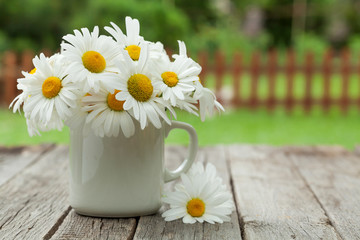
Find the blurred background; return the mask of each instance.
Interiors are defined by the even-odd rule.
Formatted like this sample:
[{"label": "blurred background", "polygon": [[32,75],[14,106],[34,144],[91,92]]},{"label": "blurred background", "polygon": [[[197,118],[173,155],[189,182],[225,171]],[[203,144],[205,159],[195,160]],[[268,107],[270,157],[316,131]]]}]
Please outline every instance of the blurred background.
[{"label": "blurred background", "polygon": [[[202,83],[215,91],[218,98],[225,107],[226,112],[201,122],[198,118],[179,112],[179,120],[192,124],[198,130],[200,145],[242,143],[251,143],[280,145],[339,144],[351,149],[359,142],[360,74],[360,1],[354,0],[194,0],[87,0],[51,0],[14,0],[0,2],[0,105],[0,145],[37,144],[43,142],[68,143],[68,131],[44,133],[41,137],[28,138],[24,117],[7,111],[7,106],[16,95],[16,79],[21,76],[21,70],[30,71],[32,67],[31,59],[42,51],[48,56],[58,51],[62,36],[82,27],[93,28],[96,24],[102,29],[112,21],[125,30],[124,17],[129,16],[140,19],[141,34],[146,40],[162,42],[170,54],[177,51],[177,39],[185,41],[190,55],[202,65],[203,70],[200,76]],[[167,143],[182,144],[187,143],[187,136],[175,131],[168,138]]]}]

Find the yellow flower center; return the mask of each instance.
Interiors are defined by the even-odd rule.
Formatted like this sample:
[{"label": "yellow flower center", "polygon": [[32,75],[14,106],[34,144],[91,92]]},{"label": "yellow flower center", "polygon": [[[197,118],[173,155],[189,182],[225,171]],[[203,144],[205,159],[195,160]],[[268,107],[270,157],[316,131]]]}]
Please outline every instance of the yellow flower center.
[{"label": "yellow flower center", "polygon": [[123,111],[124,109],[123,110],[123,105],[125,101],[118,101],[115,97],[116,94],[120,92],[120,90],[115,90],[115,92],[113,94],[109,93],[107,97],[107,103],[110,109],[114,110],[115,111]]},{"label": "yellow flower center", "polygon": [[148,77],[142,74],[133,74],[129,79],[127,83],[128,90],[130,94],[131,94],[133,98],[140,102],[145,102],[151,98],[153,91],[153,85],[152,87],[151,81]]},{"label": "yellow flower center", "polygon": [[172,72],[165,72],[161,74],[161,78],[162,76],[163,81],[167,86],[172,87],[176,86],[179,80],[178,81],[178,77],[176,73]]},{"label": "yellow flower center", "polygon": [[140,53],[141,48],[139,46],[135,45],[130,45],[126,47],[125,50],[127,50],[129,55],[132,59],[132,60],[137,61],[139,59]]},{"label": "yellow flower center", "polygon": [[204,214],[205,210],[205,204],[201,199],[197,198],[193,198],[188,202],[186,208],[187,206],[187,212],[193,217],[200,217]]},{"label": "yellow flower center", "polygon": [[106,66],[106,62],[103,56],[99,53],[95,51],[88,51],[83,54],[82,59],[83,64],[86,69],[93,73],[100,73],[104,70]]},{"label": "yellow flower center", "polygon": [[36,68],[34,68],[28,73],[33,74],[36,72]]},{"label": "yellow flower center", "polygon": [[62,87],[61,82],[61,80],[57,77],[52,76],[52,77],[47,78],[42,85],[42,92],[45,97],[50,99],[57,96],[60,91]]}]

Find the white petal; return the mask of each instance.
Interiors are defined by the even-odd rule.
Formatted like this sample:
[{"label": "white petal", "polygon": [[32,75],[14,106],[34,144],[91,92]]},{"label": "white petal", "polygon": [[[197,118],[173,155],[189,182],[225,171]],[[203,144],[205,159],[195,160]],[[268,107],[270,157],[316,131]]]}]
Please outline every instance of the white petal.
[{"label": "white petal", "polygon": [[186,215],[186,211],[185,207],[179,207],[175,208],[172,208],[166,211],[162,214],[162,217],[176,216],[177,217],[173,219],[176,219],[181,218],[185,216]]},{"label": "white petal", "polygon": [[183,223],[188,223],[192,224],[196,222],[196,220],[188,214],[187,215],[186,214],[182,220],[183,220]]}]

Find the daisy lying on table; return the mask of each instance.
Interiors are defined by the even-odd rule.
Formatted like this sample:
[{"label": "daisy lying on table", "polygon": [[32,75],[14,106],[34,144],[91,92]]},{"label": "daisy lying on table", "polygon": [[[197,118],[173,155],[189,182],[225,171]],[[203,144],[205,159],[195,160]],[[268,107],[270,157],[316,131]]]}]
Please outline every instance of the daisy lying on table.
[{"label": "daisy lying on table", "polygon": [[162,214],[166,221],[170,221],[182,218],[184,223],[207,222],[212,223],[222,223],[225,221],[231,221],[229,216],[234,209],[234,205],[231,193],[226,190],[226,185],[222,184],[222,179],[216,175],[216,167],[210,163],[207,164],[205,170],[202,163],[196,162],[192,167],[187,174],[182,174],[181,177],[182,184],[177,184],[175,187],[175,192],[164,193],[163,202],[170,204],[170,209]]}]

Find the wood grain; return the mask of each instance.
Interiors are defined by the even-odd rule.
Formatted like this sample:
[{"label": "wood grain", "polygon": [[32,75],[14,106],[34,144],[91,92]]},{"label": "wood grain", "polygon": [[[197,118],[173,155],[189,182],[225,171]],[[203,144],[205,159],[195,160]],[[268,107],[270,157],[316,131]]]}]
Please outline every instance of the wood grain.
[{"label": "wood grain", "polygon": [[40,146],[18,147],[12,147],[8,148],[6,147],[0,147],[0,185],[4,184],[7,181],[21,171],[30,164],[35,161],[46,151],[54,147],[53,145],[38,145]]},{"label": "wood grain", "polygon": [[78,214],[72,209],[61,225],[50,239],[56,239],[60,240],[69,239],[73,240],[78,239],[111,239],[113,240],[132,239],[135,231],[136,225],[136,218],[97,218],[82,216]]},{"label": "wood grain", "polygon": [[[207,223],[183,224],[181,220],[166,222],[160,215],[169,208],[164,205],[157,214],[138,218],[126,218],[120,219],[84,217],[75,213],[68,204],[68,146],[47,146],[8,148],[0,147],[0,239],[154,239],[309,239],[360,239],[360,150],[351,152],[339,146],[287,147],[254,146],[250,145],[216,146],[201,148],[196,161],[210,162],[216,166],[218,172],[234,195],[237,209],[231,216],[231,222],[213,225]],[[187,152],[185,147],[171,146],[166,148],[166,167],[173,169],[180,165]],[[165,184],[165,190],[172,190],[177,181]]]},{"label": "wood grain", "polygon": [[0,202],[0,236],[4,239],[43,239],[50,232],[54,231],[59,223],[70,209],[67,201],[68,197],[67,167],[68,161],[68,147],[60,146],[46,153],[40,159],[4,184],[0,188],[1,197]]},{"label": "wood grain", "polygon": [[[232,213],[230,222],[226,222],[222,224],[212,224],[204,223],[204,238],[207,239],[215,239],[213,240],[220,239],[241,239],[241,234],[238,214],[237,214],[236,210]],[[223,179],[223,183],[227,185],[227,189],[231,192],[232,190],[230,173],[229,172],[225,147],[221,146],[214,147],[209,147],[205,148],[206,158],[205,156],[206,163],[212,163],[216,167],[218,176],[219,176]]]},{"label": "wood grain", "polygon": [[290,154],[289,156],[299,169],[301,174],[315,195],[329,217],[330,221],[343,239],[360,239],[360,156],[352,153],[340,152],[335,152],[330,156],[325,156],[314,152],[312,155]]},{"label": "wood grain", "polygon": [[241,215],[241,221],[244,239],[340,239],[316,198],[303,179],[295,165],[290,161],[281,149],[272,147],[236,146],[231,146],[229,149],[230,167],[233,180],[233,184],[238,210]]}]

